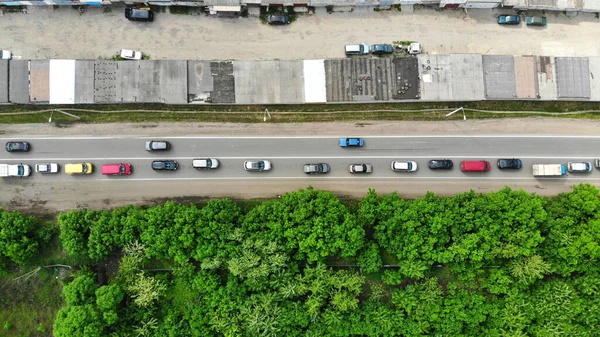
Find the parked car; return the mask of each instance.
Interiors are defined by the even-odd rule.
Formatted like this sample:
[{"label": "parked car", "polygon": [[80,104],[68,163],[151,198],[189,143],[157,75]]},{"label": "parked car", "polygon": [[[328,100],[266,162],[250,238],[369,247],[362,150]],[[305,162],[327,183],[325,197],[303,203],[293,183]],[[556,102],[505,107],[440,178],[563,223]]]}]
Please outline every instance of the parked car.
[{"label": "parked car", "polygon": [[120,53],[120,57],[129,60],[141,60],[143,56],[142,52],[126,49],[121,49]]},{"label": "parked car", "polygon": [[247,171],[267,171],[271,170],[272,166],[271,167],[271,162],[267,160],[248,160],[244,162],[244,169]]},{"label": "parked car", "polygon": [[417,171],[417,163],[414,161],[403,162],[401,161],[392,161],[391,164],[391,170],[397,172],[413,172]]},{"label": "parked car", "polygon": [[491,164],[487,161],[483,160],[480,160],[476,161],[462,161],[461,164],[461,171],[464,172],[486,172],[490,170]]},{"label": "parked car", "polygon": [[219,161],[216,159],[206,158],[202,158],[204,159],[193,159],[192,164],[193,167],[197,169],[215,169],[219,167]]},{"label": "parked car", "polygon": [[573,173],[584,173],[591,172],[592,170],[592,164],[589,162],[568,162],[567,165],[567,171]]},{"label": "parked car", "polygon": [[519,159],[498,159],[497,162],[497,167],[500,169],[521,169],[522,167],[522,161]]},{"label": "parked car", "polygon": [[7,152],[28,152],[30,147],[28,142],[22,141],[10,141],[6,143],[5,148]]},{"label": "parked car", "polygon": [[156,160],[152,162],[152,169],[155,170],[164,170],[173,171],[178,169],[178,165],[177,161],[173,160]]},{"label": "parked car", "polygon": [[531,26],[546,26],[547,22],[546,17],[544,16],[530,16],[526,17],[526,25]]},{"label": "parked car", "polygon": [[370,50],[369,45],[362,43],[358,44],[351,44],[345,45],[345,54],[348,55],[364,55],[369,54]]},{"label": "parked car", "polygon": [[438,159],[434,160],[430,160],[428,164],[429,168],[432,169],[452,169],[453,167],[453,163],[451,160],[445,159]]},{"label": "parked car", "polygon": [[330,167],[328,164],[324,163],[318,163],[316,164],[305,164],[304,167],[304,173],[309,174],[322,174],[327,173],[330,171]]},{"label": "parked car", "polygon": [[57,173],[59,170],[59,165],[56,163],[44,163],[42,164],[36,164],[35,167],[35,171],[38,173],[48,174],[49,173]]},{"label": "parked car", "polygon": [[385,54],[390,54],[394,53],[394,49],[393,45],[389,44],[373,44],[375,45],[371,45],[371,53],[374,54],[378,55]]},{"label": "parked car", "polygon": [[12,53],[10,51],[6,50],[0,50],[0,59],[7,60],[13,59],[12,58]]},{"label": "parked car", "polygon": [[351,164],[349,167],[350,174],[351,173],[361,173],[365,174],[368,173],[372,173],[372,166],[369,164]]},{"label": "parked car", "polygon": [[268,15],[267,23],[270,25],[286,25],[291,23],[291,20],[289,16],[287,15],[270,15],[269,17]]},{"label": "parked car", "polygon": [[129,7],[125,8],[125,16],[128,20],[133,21],[139,21],[152,22],[154,17],[153,14],[152,10],[149,8],[136,8]]},{"label": "parked car", "polygon": [[363,138],[341,138],[339,141],[340,148],[341,147],[361,147],[364,145],[364,141]]},{"label": "parked car", "polygon": [[500,15],[497,20],[498,24],[505,25],[517,25],[521,23],[521,19],[520,16],[516,15]]},{"label": "parked car", "polygon": [[145,150],[148,151],[168,151],[170,148],[170,143],[166,141],[147,141],[145,144]]},{"label": "parked car", "polygon": [[131,164],[127,163],[120,163],[116,164],[103,164],[101,168],[101,173],[104,175],[130,175],[132,172],[132,168]]}]

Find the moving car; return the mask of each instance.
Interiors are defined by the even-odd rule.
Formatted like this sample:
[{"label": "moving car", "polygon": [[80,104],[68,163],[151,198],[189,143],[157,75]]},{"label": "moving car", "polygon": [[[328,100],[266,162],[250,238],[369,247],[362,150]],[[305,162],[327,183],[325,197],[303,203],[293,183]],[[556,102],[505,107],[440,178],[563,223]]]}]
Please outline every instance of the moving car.
[{"label": "moving car", "polygon": [[162,170],[173,171],[178,169],[178,165],[177,161],[173,160],[156,160],[152,162],[152,169],[155,170]]},{"label": "moving car", "polygon": [[363,138],[341,138],[339,141],[339,145],[342,147],[361,147],[364,145],[364,141]]},{"label": "moving car", "polygon": [[244,162],[244,169],[247,171],[267,171],[271,170],[272,166],[271,167],[271,162],[267,160],[248,160]]},{"label": "moving car", "polygon": [[497,162],[497,167],[500,169],[521,169],[522,167],[522,163],[520,159],[498,159]]},{"label": "moving car", "polygon": [[316,164],[305,164],[304,167],[304,173],[309,174],[322,174],[327,173],[330,171],[330,167],[328,164],[324,163],[318,163]]},{"label": "moving car", "polygon": [[393,45],[389,44],[373,44],[375,45],[371,45],[371,53],[374,54],[378,55],[385,54],[390,54],[394,53],[394,49]]},{"label": "moving car", "polygon": [[432,169],[452,169],[453,167],[453,163],[451,160],[445,159],[438,159],[434,160],[430,160],[428,164],[429,168]]},{"label": "moving car", "polygon": [[573,173],[584,173],[591,172],[592,170],[592,164],[589,162],[568,162],[567,165],[567,171]]},{"label": "moving car", "polygon": [[490,170],[490,166],[491,166],[489,162],[484,160],[480,160],[478,161],[462,161],[461,164],[461,171],[464,172],[486,172]]},{"label": "moving car", "polygon": [[28,142],[20,141],[10,141],[6,143],[5,148],[7,152],[28,152],[30,147]]},{"label": "moving car", "polygon": [[521,19],[520,16],[516,15],[500,15],[497,20],[498,24],[505,25],[517,25],[521,23]]},{"label": "moving car", "polygon": [[152,22],[153,20],[153,13],[151,9],[149,8],[136,8],[129,7],[125,8],[125,16],[128,20],[133,21],[139,21]]},{"label": "moving car", "polygon": [[0,59],[7,60],[13,59],[12,58],[12,53],[10,51],[6,50],[0,50]]},{"label": "moving car", "polygon": [[101,170],[102,174],[105,175],[127,175],[131,174],[132,170],[132,168],[131,164],[127,163],[120,163],[116,164],[106,164],[102,165]]},{"label": "moving car", "polygon": [[351,173],[361,173],[365,174],[366,173],[372,173],[372,166],[369,164],[351,164],[349,167],[350,174]]},{"label": "moving car", "polygon": [[417,163],[413,161],[404,162],[398,161],[392,161],[391,164],[391,170],[397,172],[413,172],[417,171]]},{"label": "moving car", "polygon": [[370,50],[369,46],[366,44],[363,43],[359,44],[353,44],[345,45],[345,54],[348,55],[364,55],[369,54]]},{"label": "moving car", "polygon": [[545,16],[527,16],[526,19],[526,25],[531,26],[546,26],[547,22],[547,21]]},{"label": "moving car", "polygon": [[216,159],[205,158],[203,159],[193,159],[192,164],[193,167],[197,169],[215,169],[219,167],[219,161]]},{"label": "moving car", "polygon": [[59,170],[59,165],[56,163],[43,163],[41,164],[36,164],[35,167],[35,171],[38,173],[48,174],[49,173],[57,173]]},{"label": "moving car", "polygon": [[64,169],[65,173],[70,175],[77,174],[77,175],[82,174],[92,174],[93,172],[93,167],[92,163],[84,162],[81,163],[65,164]]},{"label": "moving car", "polygon": [[291,23],[291,20],[289,16],[287,15],[270,15],[267,20],[267,23],[270,25],[286,25]]},{"label": "moving car", "polygon": [[143,56],[142,52],[126,49],[121,49],[120,53],[120,57],[125,59],[132,60],[141,60]]},{"label": "moving car", "polygon": [[170,148],[170,143],[166,141],[147,141],[145,144],[145,150],[148,151],[168,151]]}]

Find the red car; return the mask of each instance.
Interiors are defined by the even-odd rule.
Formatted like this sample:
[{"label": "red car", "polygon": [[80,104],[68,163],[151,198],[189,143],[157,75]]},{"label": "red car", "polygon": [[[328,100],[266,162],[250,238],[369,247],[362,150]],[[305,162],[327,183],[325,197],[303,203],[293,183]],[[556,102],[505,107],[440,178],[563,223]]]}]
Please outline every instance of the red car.
[{"label": "red car", "polygon": [[131,174],[132,170],[131,164],[127,163],[120,163],[118,164],[106,164],[102,165],[102,169],[101,170],[103,175],[127,175]]},{"label": "red car", "polygon": [[490,163],[487,161],[482,161],[462,161],[461,164],[461,170],[464,172],[486,172],[490,170]]}]

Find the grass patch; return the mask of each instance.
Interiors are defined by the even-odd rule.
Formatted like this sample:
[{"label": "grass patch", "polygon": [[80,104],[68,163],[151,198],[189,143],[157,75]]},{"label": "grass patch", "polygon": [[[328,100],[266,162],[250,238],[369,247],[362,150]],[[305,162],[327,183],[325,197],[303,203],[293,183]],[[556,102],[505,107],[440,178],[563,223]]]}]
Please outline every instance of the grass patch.
[{"label": "grass patch", "polygon": [[[511,118],[543,115],[557,117],[600,119],[600,103],[588,102],[491,101],[477,102],[435,103],[410,103],[336,104],[274,105],[185,105],[139,104],[78,105],[62,106],[26,105],[12,105],[0,107],[0,124],[47,123],[53,108],[64,110],[79,116],[80,120],[55,112],[51,119],[58,124],[65,123],[127,123],[150,122],[217,122],[262,123],[265,109],[268,109],[272,117],[268,122],[275,123],[321,122],[334,122],[372,120],[424,120],[431,121],[463,118],[460,112],[448,118],[444,117],[448,112],[459,107],[465,107],[467,119]],[[574,112],[584,112],[579,114],[571,114]],[[553,112],[557,115],[547,115]]]},{"label": "grass patch", "polygon": [[52,336],[51,332],[54,318],[56,314],[63,304],[63,299],[61,295],[62,287],[56,277],[57,273],[53,270],[47,269],[42,269],[34,276],[26,280],[11,281],[11,279],[19,276],[15,274],[4,277],[0,284],[0,321],[3,325],[1,335],[5,337],[30,336]]}]

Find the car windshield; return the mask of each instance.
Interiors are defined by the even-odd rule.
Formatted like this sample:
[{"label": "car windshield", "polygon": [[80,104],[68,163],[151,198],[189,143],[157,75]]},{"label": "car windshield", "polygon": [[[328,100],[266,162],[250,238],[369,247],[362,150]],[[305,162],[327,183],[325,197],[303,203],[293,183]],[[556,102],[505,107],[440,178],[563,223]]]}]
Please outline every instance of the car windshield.
[{"label": "car windshield", "polygon": [[119,172],[121,173],[125,173],[126,169],[125,170],[125,165],[120,165],[119,168]]},{"label": "car windshield", "polygon": [[18,168],[18,175],[20,175],[20,176],[24,174],[24,167],[21,165],[19,165]]},{"label": "car windshield", "polygon": [[84,173],[88,171],[88,167],[87,167],[86,163],[82,163],[81,166],[82,164],[82,172],[84,172]]},{"label": "car windshield", "polygon": [[206,160],[206,165],[207,167],[211,167],[212,165],[212,161],[209,159]]},{"label": "car windshield", "polygon": [[259,169],[263,169],[264,167],[264,162],[260,161],[261,162],[256,162],[255,165],[255,167]]}]

